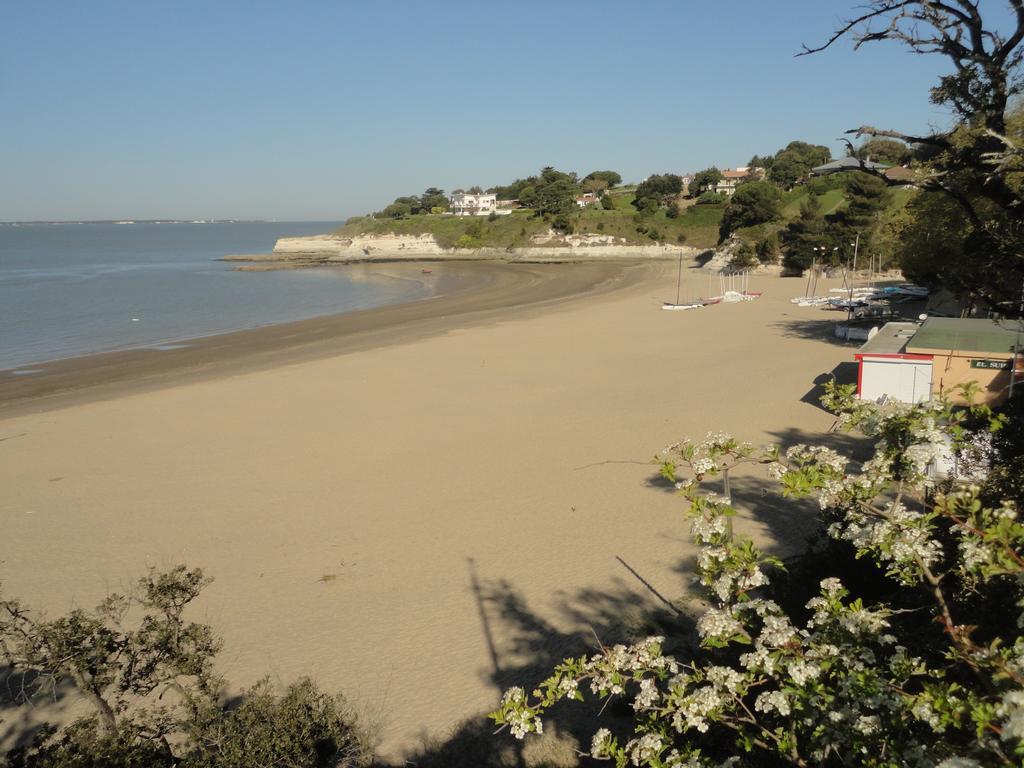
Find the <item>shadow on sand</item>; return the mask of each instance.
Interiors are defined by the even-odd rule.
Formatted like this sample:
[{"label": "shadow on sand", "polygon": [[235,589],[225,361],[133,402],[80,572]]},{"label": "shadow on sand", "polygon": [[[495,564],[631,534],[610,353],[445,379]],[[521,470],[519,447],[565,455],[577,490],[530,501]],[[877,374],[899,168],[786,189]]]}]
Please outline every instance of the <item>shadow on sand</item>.
[{"label": "shadow on sand", "polygon": [[[510,581],[481,575],[474,560],[467,561],[473,595],[477,605],[483,638],[488,647],[491,663],[481,674],[494,687],[496,707],[502,691],[514,686],[529,688],[547,677],[564,658],[595,654],[600,648],[657,634],[668,637],[668,651],[685,656],[692,650],[687,639],[693,634],[694,624],[687,611],[664,596],[625,560],[617,557],[622,574],[608,590],[585,589],[573,594],[557,594],[556,611],[561,629],[532,609]],[[564,767],[580,765],[580,750],[587,752],[599,713],[598,706],[591,702],[559,704],[545,719],[545,734],[518,742],[505,729],[499,733],[484,713],[464,721],[445,738],[421,737],[421,745],[395,765],[424,766],[430,768]],[[600,713],[600,725],[625,732],[628,725],[629,701],[619,701]]]}]

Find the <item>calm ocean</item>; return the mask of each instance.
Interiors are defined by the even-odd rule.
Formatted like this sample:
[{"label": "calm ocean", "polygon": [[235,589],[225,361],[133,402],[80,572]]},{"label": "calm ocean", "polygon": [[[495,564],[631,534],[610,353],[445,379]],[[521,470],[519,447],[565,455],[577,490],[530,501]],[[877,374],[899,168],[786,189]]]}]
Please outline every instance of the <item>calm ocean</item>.
[{"label": "calm ocean", "polygon": [[158,345],[175,340],[402,302],[428,295],[424,287],[411,281],[350,275],[347,269],[333,268],[269,272],[239,272],[217,258],[230,254],[271,252],[277,237],[327,233],[338,225],[330,222],[260,222],[193,224],[81,224],[0,226],[0,370],[94,352]]}]

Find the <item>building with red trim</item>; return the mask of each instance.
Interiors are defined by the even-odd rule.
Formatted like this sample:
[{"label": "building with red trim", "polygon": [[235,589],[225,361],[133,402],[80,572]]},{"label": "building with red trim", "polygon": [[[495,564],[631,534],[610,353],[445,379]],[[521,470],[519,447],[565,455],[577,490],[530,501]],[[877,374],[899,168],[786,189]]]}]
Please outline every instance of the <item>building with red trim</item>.
[{"label": "building with red trim", "polygon": [[854,356],[858,363],[858,397],[870,400],[886,399],[915,404],[944,394],[956,403],[966,404],[957,387],[968,382],[974,382],[980,387],[973,403],[999,404],[1008,398],[1012,383],[1024,388],[1024,350],[1020,347],[1024,334],[1016,321],[984,319],[929,318],[922,324],[899,322],[889,323],[871,335]]}]

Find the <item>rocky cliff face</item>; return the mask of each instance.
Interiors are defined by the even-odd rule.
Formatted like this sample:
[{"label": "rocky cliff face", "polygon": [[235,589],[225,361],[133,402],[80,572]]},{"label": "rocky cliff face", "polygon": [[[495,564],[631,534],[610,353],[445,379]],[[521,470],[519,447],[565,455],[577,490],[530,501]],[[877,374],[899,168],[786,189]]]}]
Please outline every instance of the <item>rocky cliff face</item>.
[{"label": "rocky cliff face", "polygon": [[700,250],[684,246],[616,244],[613,238],[601,236],[548,237],[543,245],[511,249],[491,248],[469,249],[442,249],[431,235],[405,235],[385,234],[360,236],[349,238],[327,235],[278,239],[272,254],[261,257],[237,257],[241,260],[322,263],[394,260],[484,260],[525,261],[558,261],[600,258],[676,258],[681,253],[690,256],[698,254]]},{"label": "rocky cliff face", "polygon": [[349,261],[392,256],[415,258],[444,256],[445,252],[435,241],[432,235],[396,235],[387,234],[381,235],[346,238],[330,235],[303,237],[282,238],[277,241],[273,254],[281,256],[299,255],[310,256],[319,256],[330,260]]}]

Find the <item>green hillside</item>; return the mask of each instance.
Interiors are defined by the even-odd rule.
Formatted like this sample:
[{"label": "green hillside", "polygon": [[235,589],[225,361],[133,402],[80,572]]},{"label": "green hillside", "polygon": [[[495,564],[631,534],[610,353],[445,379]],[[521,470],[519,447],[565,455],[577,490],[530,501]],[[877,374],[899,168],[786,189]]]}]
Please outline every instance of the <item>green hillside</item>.
[{"label": "green hillside", "polygon": [[[607,192],[614,206],[610,211],[599,205],[575,211],[568,215],[572,233],[611,236],[629,244],[682,244],[699,248],[713,248],[718,244],[720,224],[727,204],[695,204],[688,200],[676,218],[669,218],[666,207],[643,215],[633,206],[634,194],[630,187]],[[528,209],[519,209],[508,215],[493,217],[459,217],[438,213],[410,215],[402,218],[391,218],[367,216],[351,219],[335,233],[347,237],[370,234],[431,234],[443,248],[521,248],[536,244],[550,230],[551,224]],[[799,186],[783,194],[782,218],[770,223],[736,230],[736,234],[752,243],[784,228],[789,221],[797,217],[812,188]],[[817,192],[822,214],[832,213],[846,205],[843,190],[835,181],[813,187]],[[904,207],[915,190],[908,188],[894,188],[883,222],[889,220]]]}]

